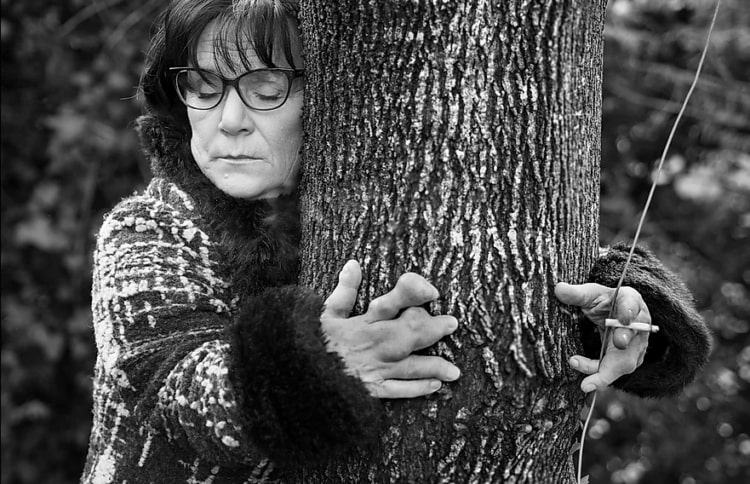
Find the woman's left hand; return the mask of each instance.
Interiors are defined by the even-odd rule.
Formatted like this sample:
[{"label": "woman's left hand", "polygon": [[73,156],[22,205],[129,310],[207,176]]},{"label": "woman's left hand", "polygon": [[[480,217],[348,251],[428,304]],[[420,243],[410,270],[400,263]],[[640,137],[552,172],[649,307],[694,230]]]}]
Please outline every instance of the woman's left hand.
[{"label": "woman's left hand", "polygon": [[[586,317],[598,326],[602,335],[609,334],[604,355],[601,361],[587,358],[581,355],[574,355],[569,361],[570,366],[586,375],[581,384],[581,389],[587,393],[606,387],[622,376],[634,372],[643,362],[649,340],[649,332],[620,328],[605,333],[605,320],[608,316],[615,289],[593,283],[573,285],[562,282],[555,286],[554,292],[560,302],[580,307]],[[651,324],[651,317],[648,309],[640,294],[635,289],[623,286],[619,292],[615,309],[615,317],[620,323],[627,325],[632,322]]]}]

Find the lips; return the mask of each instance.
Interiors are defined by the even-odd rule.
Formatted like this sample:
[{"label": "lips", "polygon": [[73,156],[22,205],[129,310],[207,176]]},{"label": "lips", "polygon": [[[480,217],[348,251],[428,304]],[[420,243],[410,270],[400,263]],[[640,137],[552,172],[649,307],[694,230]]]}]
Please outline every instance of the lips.
[{"label": "lips", "polygon": [[245,164],[252,163],[261,162],[264,160],[262,158],[258,157],[243,155],[224,155],[220,156],[214,157],[214,160],[218,161],[222,161],[229,164]]},{"label": "lips", "polygon": [[217,158],[233,160],[246,160],[261,159],[261,158],[257,156],[245,155],[222,155],[215,157]]}]

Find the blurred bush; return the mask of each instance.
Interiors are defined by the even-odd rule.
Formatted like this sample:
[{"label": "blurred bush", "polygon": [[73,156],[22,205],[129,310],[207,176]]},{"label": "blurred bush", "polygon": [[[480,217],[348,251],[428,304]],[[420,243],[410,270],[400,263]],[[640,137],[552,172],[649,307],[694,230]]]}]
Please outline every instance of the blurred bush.
[{"label": "blurred bush", "polygon": [[[153,0],[27,0],[23,2],[0,0],[2,55],[2,191],[1,252],[2,301],[1,481],[5,483],[59,484],[77,482],[83,466],[91,418],[91,373],[95,356],[89,309],[92,242],[104,212],[148,180],[148,168],[138,149],[131,123],[141,110],[134,96],[151,20],[164,2]],[[585,451],[585,467],[594,482],[633,483],[714,483],[749,482],[750,451],[748,390],[750,381],[750,249],[750,16],[746,0],[724,0],[705,69],[674,143],[645,230],[644,242],[686,279],[715,335],[715,351],[706,373],[680,397],[661,401],[640,401],[612,391],[601,398]],[[660,155],[671,124],[690,83],[706,33],[713,3],[695,0],[617,0],[609,3],[605,56],[601,243],[630,239],[647,192],[651,166]]]},{"label": "blurred bush", "polygon": [[141,109],[133,99],[141,64],[149,18],[162,2],[64,0],[55,2],[28,0],[21,2],[2,1],[1,37],[2,45],[2,236],[1,272],[2,282],[2,379],[1,406],[2,463],[0,474],[3,483],[77,483],[84,462],[91,417],[91,376],[95,356],[89,306],[92,241],[104,212],[143,183],[147,172],[131,124]]},{"label": "blurred bush", "polygon": [[[584,453],[584,467],[592,482],[633,483],[725,484],[750,482],[750,239],[750,4],[745,0],[723,0],[703,71],[667,157],[641,241],[688,282],[699,308],[714,334],[714,352],[706,371],[679,398],[645,402],[611,390],[599,401]],[[716,1],[690,0],[616,0],[609,3],[606,29],[603,101],[601,244],[632,239],[659,158],[695,73]]]}]

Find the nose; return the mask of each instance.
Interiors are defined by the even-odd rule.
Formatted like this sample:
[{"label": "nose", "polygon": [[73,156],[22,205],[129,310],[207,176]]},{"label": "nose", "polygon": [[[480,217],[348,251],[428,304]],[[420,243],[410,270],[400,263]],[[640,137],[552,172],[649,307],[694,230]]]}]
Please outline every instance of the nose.
[{"label": "nose", "polygon": [[226,133],[236,135],[244,132],[249,133],[253,131],[255,126],[251,111],[243,102],[238,93],[234,87],[228,87],[223,103],[219,129]]}]

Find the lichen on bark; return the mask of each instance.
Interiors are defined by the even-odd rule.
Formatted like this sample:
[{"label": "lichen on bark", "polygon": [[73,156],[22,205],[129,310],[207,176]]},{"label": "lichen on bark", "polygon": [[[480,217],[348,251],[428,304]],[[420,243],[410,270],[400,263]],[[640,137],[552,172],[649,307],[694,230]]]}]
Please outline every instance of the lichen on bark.
[{"label": "lichen on bark", "polygon": [[434,350],[461,366],[464,376],[431,398],[388,403],[389,424],[380,453],[303,477],[306,482],[332,482],[348,475],[352,482],[542,482],[554,475],[559,483],[570,477],[568,451],[577,426],[577,407],[582,399],[565,361],[578,345],[572,317],[555,304],[551,289],[558,280],[581,282],[596,252],[598,215],[598,182],[603,2],[439,1],[359,2],[302,1],[302,24],[307,73],[303,194],[302,282],[326,294],[334,285],[336,273],[349,257],[361,261],[365,277],[360,300],[365,302],[390,289],[403,271],[418,271],[439,288],[443,297],[430,309],[458,317],[461,329]]}]

